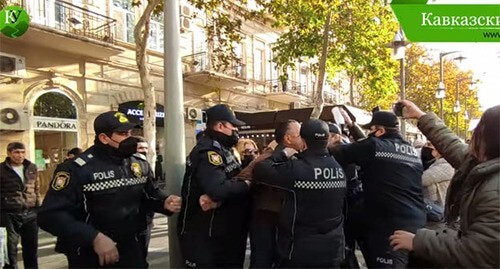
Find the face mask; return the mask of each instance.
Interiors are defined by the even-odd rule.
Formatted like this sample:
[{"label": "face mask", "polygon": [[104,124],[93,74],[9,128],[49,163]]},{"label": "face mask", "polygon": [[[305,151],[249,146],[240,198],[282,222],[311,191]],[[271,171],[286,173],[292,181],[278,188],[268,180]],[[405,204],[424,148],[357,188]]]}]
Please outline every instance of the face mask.
[{"label": "face mask", "polygon": [[232,134],[230,135],[229,136],[222,133],[219,134],[221,134],[219,142],[223,144],[225,147],[230,148],[236,145],[239,139],[239,134],[237,130],[232,130]]},{"label": "face mask", "polygon": [[425,170],[431,166],[434,163],[435,159],[433,155],[432,154],[433,149],[428,147],[423,147],[421,151],[421,158],[424,169]]},{"label": "face mask", "polygon": [[255,158],[256,157],[252,154],[248,155],[243,155],[242,164],[242,168],[243,168],[249,165]]},{"label": "face mask", "polygon": [[[119,145],[118,149],[114,148],[113,147],[115,154],[116,152],[117,157],[124,158],[128,158],[137,152],[137,147],[138,139],[132,136],[131,136],[120,142],[119,141]],[[117,143],[118,143],[118,142],[110,138],[112,140]]]},{"label": "face mask", "polygon": [[378,130],[379,130],[381,129],[377,129],[367,135],[370,137],[378,137],[374,134],[376,134]]}]

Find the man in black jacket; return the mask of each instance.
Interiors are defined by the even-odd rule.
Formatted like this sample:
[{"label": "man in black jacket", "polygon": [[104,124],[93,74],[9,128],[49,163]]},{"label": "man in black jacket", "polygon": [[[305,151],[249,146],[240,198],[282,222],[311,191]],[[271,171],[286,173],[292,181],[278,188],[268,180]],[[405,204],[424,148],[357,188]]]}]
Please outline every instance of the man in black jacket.
[{"label": "man in black jacket", "polygon": [[[226,105],[217,105],[207,109],[207,128],[189,155],[186,165],[186,172],[184,176],[182,187],[182,196],[184,200],[179,218],[178,229],[181,249],[186,267],[201,268],[243,268],[248,228],[249,208],[249,180],[239,180],[235,177],[240,171],[240,165],[232,151],[239,139],[237,127],[245,124],[237,119]],[[206,205],[210,203],[218,205],[217,209]]]},{"label": "man in black jacket", "polygon": [[37,258],[38,236],[38,229],[35,208],[40,205],[39,180],[37,174],[37,169],[35,165],[25,158],[26,150],[24,144],[17,142],[8,143],[7,150],[7,157],[4,162],[0,163],[0,189],[1,207],[0,226],[6,228],[7,234],[7,244],[8,264],[3,268],[17,268],[17,248],[20,237],[23,250],[23,259],[25,268],[38,268]]},{"label": "man in black jacket", "polygon": [[339,266],[344,257],[343,210],[346,187],[346,181],[344,172],[338,163],[330,155],[327,149],[329,133],[327,124],[320,120],[310,120],[302,125],[300,135],[307,149],[296,155],[296,158],[289,159],[295,150],[289,148],[273,153],[272,157],[256,165],[253,179],[286,192],[285,199],[280,214],[277,237],[277,260],[275,266],[289,268],[330,268]]},{"label": "man in black jacket", "polygon": [[153,182],[153,174],[149,165],[142,154],[136,154],[137,140],[130,135],[133,126],[122,112],[110,111],[99,115],[94,122],[95,144],[73,161],[56,170],[38,217],[40,227],[58,237],[61,246],[59,247],[67,256],[70,268],[87,268],[106,267],[129,268],[146,268],[147,264],[137,237],[146,227],[146,217],[141,209],[147,204],[149,209],[169,215],[180,210],[181,198],[173,195],[167,197]]},{"label": "man in black jacket", "polygon": [[421,178],[422,174],[422,165],[419,157],[412,145],[401,137],[398,127],[398,121],[395,113],[384,111],[378,111],[373,114],[371,122],[363,127],[371,130],[369,137],[363,140],[350,144],[335,147],[332,151],[333,155],[343,166],[353,163],[361,166],[363,187],[364,206],[363,213],[364,227],[363,241],[360,245],[368,268],[395,268],[406,267],[408,260],[408,253],[403,251],[392,251],[388,239],[394,230],[403,230],[414,232],[425,225],[426,221],[422,192]]}]

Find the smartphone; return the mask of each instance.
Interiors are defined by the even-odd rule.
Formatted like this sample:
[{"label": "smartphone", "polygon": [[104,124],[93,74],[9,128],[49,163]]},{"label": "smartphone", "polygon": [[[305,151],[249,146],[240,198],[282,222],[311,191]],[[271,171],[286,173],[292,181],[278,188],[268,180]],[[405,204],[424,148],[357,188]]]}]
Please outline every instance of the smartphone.
[{"label": "smartphone", "polygon": [[402,102],[397,102],[393,104],[393,111],[395,115],[399,117],[403,117],[403,108],[404,106]]}]

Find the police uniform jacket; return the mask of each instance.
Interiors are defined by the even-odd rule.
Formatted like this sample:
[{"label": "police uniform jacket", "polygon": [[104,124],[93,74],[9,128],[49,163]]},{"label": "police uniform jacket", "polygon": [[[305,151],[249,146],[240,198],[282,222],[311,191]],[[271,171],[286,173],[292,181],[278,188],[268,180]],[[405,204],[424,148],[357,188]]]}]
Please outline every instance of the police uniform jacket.
[{"label": "police uniform jacket", "polygon": [[376,231],[386,231],[391,233],[395,230],[401,229],[413,232],[425,225],[426,219],[423,200],[421,178],[423,170],[421,162],[414,147],[398,134],[386,134],[382,137],[369,137],[361,141],[335,148],[332,152],[336,160],[343,165],[353,163],[360,165],[363,173],[364,207],[364,217],[369,227],[376,227]]},{"label": "police uniform jacket", "polygon": [[43,229],[57,236],[63,243],[65,248],[91,247],[94,239],[98,232],[102,232],[117,243],[135,241],[136,235],[146,226],[146,219],[140,208],[147,204],[151,210],[169,215],[173,213],[163,209],[166,196],[152,181],[153,176],[150,166],[141,154],[134,154],[131,158],[121,159],[111,155],[100,143],[83,152],[79,157],[56,170],[50,187],[38,216],[39,225]]},{"label": "police uniform jacket", "polygon": [[[249,199],[249,187],[245,182],[234,178],[240,171],[240,164],[235,157],[231,149],[226,148],[207,134],[200,138],[200,139],[187,158],[186,169],[182,186],[182,197],[183,201],[178,224],[178,231],[181,236],[186,233],[194,233],[204,235],[211,237],[231,233],[235,233],[240,234],[246,230],[245,227],[248,215]],[[221,203],[220,207],[206,212],[202,211],[199,202],[200,195],[208,195],[212,200]]]},{"label": "police uniform jacket", "polygon": [[278,236],[277,240],[278,254],[282,266],[290,265],[307,267],[324,266],[332,265],[336,262],[340,262],[344,256],[343,218],[342,214],[346,189],[346,180],[343,169],[330,155],[326,149],[309,149],[288,160],[283,152],[275,152],[272,157],[256,165],[254,172],[254,180],[281,189],[287,193],[280,216],[278,227]]}]

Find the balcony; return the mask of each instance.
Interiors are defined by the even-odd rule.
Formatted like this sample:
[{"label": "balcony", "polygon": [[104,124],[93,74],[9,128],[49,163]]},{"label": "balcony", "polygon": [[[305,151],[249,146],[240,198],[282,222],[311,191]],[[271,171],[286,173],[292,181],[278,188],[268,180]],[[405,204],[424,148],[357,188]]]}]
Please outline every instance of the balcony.
[{"label": "balcony", "polygon": [[229,88],[248,85],[248,81],[246,79],[246,67],[244,64],[234,61],[230,65],[216,64],[215,59],[205,51],[198,53],[182,57],[184,80],[194,83],[217,88]]},{"label": "balcony", "polygon": [[304,87],[300,85],[300,83],[295,81],[289,80],[283,82],[277,79],[275,80],[268,80],[266,83],[266,99],[277,102],[284,103],[289,103],[302,101],[306,101],[308,98],[305,93]]},{"label": "balcony", "polygon": [[75,54],[83,55],[98,58],[106,58],[124,51],[114,46],[114,36],[116,20],[85,8],[67,2],[56,0],[27,0],[23,1],[11,1],[17,2],[22,5],[30,16],[30,28],[26,34],[21,37],[16,39],[16,42],[24,42],[30,44]]}]

